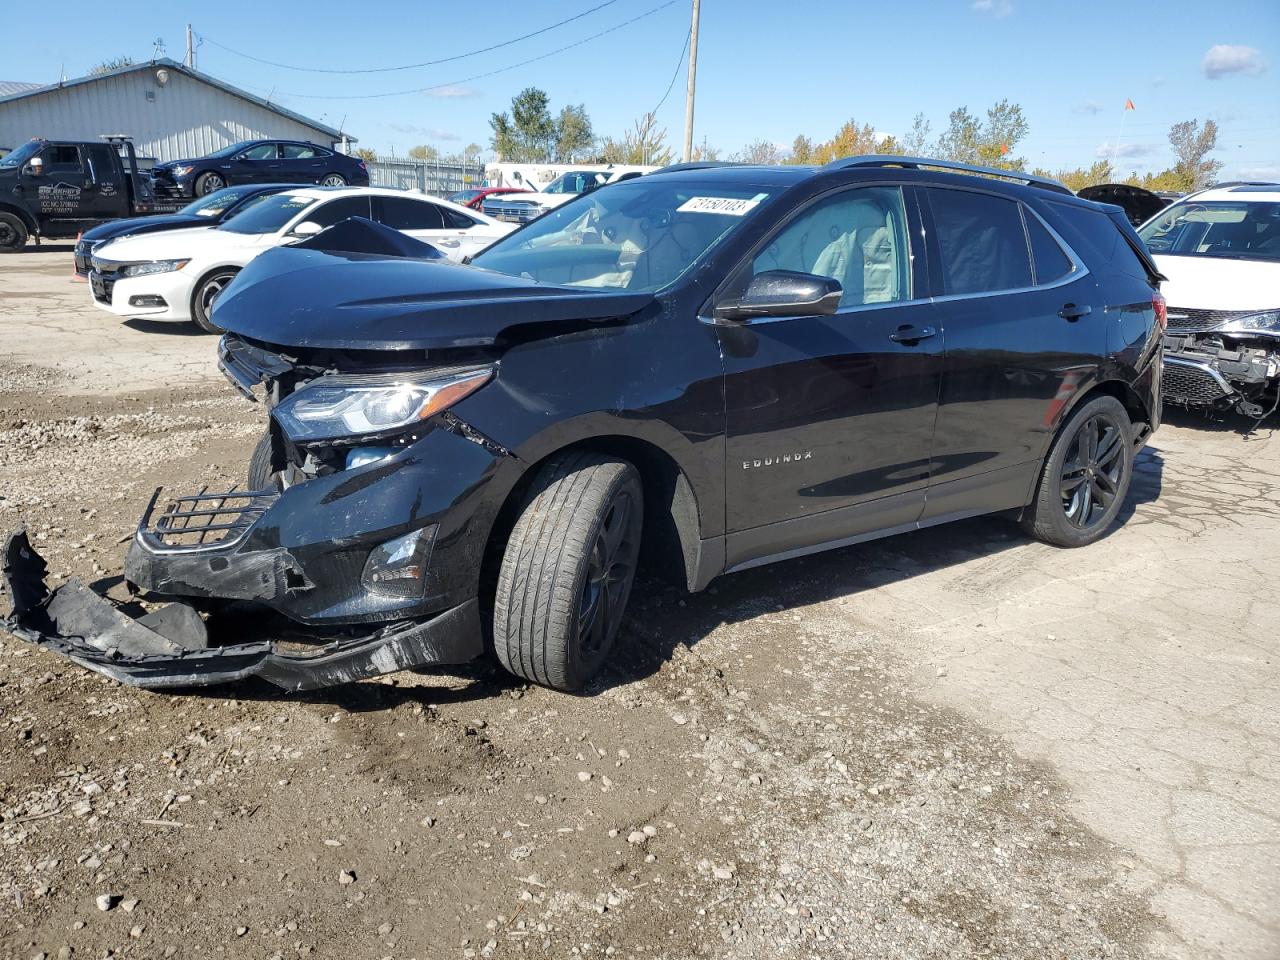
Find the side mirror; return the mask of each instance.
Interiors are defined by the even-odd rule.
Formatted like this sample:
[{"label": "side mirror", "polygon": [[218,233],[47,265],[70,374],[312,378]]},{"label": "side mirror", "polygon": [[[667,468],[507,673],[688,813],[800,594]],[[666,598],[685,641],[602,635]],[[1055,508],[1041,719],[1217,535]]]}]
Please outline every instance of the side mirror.
[{"label": "side mirror", "polygon": [[718,320],[742,321],[758,317],[791,317],[836,314],[843,292],[841,284],[835,279],[796,271],[775,270],[761,273],[752,278],[741,298],[722,302],[714,308],[713,315]]},{"label": "side mirror", "polygon": [[325,228],[313,221],[304,221],[295,226],[291,233],[293,236],[303,238],[311,237],[321,232]]},{"label": "side mirror", "polygon": [[42,176],[44,171],[44,163],[42,158],[38,156],[29,161],[24,172],[29,175],[35,177]]}]

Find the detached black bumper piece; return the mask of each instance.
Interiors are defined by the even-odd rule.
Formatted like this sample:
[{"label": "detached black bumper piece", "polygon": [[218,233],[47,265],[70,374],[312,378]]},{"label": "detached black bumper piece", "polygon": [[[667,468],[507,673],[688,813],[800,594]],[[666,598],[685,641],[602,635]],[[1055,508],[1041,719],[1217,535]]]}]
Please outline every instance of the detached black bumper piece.
[{"label": "detached black bumper piece", "polygon": [[179,600],[136,618],[127,611],[130,606],[100,595],[75,578],[51,592],[44,582],[48,567],[21,530],[7,537],[0,562],[11,609],[0,620],[4,628],[21,638],[126,684],[147,688],[179,688],[212,685],[258,676],[288,691],[301,691],[345,683],[419,666],[464,663],[482,654],[483,646],[477,600],[471,600],[429,618],[389,623],[367,633],[349,633],[304,645],[273,639],[248,639],[241,643],[212,645],[203,619],[193,606]]}]

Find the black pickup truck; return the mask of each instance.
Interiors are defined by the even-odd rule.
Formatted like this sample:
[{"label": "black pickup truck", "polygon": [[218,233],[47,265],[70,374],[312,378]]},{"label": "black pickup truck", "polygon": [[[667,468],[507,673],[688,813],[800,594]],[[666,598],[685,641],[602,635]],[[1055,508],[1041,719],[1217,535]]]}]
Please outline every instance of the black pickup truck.
[{"label": "black pickup truck", "polygon": [[30,235],[40,239],[70,238],[95,225],[117,218],[169,212],[180,206],[180,202],[156,199],[149,176],[140,169],[132,142],[122,134],[101,136],[101,142],[33,139],[0,159],[0,253],[21,250]]}]

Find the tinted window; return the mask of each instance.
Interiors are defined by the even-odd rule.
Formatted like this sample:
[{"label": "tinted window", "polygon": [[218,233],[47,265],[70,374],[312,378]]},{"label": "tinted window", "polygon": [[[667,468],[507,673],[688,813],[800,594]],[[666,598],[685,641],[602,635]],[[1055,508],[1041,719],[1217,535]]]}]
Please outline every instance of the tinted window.
[{"label": "tinted window", "polygon": [[1105,265],[1135,277],[1147,279],[1147,269],[1106,213],[1100,210],[1051,201],[1050,205],[1060,221],[1059,229],[1066,241],[1092,265]]},{"label": "tinted window", "polygon": [[445,228],[440,209],[432,203],[405,198],[384,196],[379,198],[380,213],[377,218],[383,224],[398,230],[437,230]]},{"label": "tinted window", "polygon": [[224,188],[197,199],[181,209],[180,213],[198,215],[206,217],[217,217],[246,196],[253,192],[253,188],[244,186]]},{"label": "tinted window", "polygon": [[1026,237],[1018,204],[1013,200],[962,190],[929,189],[928,193],[940,249],[945,293],[949,295],[965,294],[1014,289],[1031,286],[1031,268]]},{"label": "tinted window", "polygon": [[445,219],[446,227],[451,227],[455,229],[467,229],[476,225],[478,221],[462,213],[445,208],[441,208],[441,212]]},{"label": "tinted window", "polygon": [[261,144],[248,150],[242,155],[240,159],[253,160],[266,160],[275,159],[277,155],[276,144]]},{"label": "tinted window", "polygon": [[905,211],[900,187],[870,187],[845,192],[820,200],[781,230],[754,259],[752,275],[772,270],[791,270],[838,279],[843,288],[841,306],[886,302],[910,298],[909,259]]},{"label": "tinted window", "polygon": [[305,220],[320,224],[324,228],[351,217],[371,218],[370,197],[366,195],[344,197],[329,201],[310,211]]},{"label": "tinted window", "polygon": [[95,179],[100,181],[104,179],[111,180],[115,179],[116,165],[116,157],[113,149],[105,144],[95,144],[88,147],[89,160]]},{"label": "tinted window", "polygon": [[281,144],[281,154],[284,159],[313,159],[320,155],[316,148],[308,145],[296,144]]},{"label": "tinted window", "polygon": [[1024,209],[1024,216],[1031,247],[1036,285],[1050,284],[1071,272],[1073,266],[1070,259],[1050,233],[1033,213]]},{"label": "tinted window", "polygon": [[43,153],[42,158],[47,172],[72,172],[81,170],[80,150],[76,145],[55,144],[47,147]]}]

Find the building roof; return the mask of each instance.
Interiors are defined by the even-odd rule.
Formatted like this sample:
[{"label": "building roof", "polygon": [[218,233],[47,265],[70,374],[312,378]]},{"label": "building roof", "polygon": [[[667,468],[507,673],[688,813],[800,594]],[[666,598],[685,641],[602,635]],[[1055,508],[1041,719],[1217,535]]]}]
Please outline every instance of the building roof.
[{"label": "building roof", "polygon": [[6,99],[13,95],[40,88],[42,84],[16,81],[0,81],[0,99]]},{"label": "building roof", "polygon": [[53,84],[41,85],[16,82],[10,83],[0,82],[0,105],[10,102],[91,83],[108,78],[162,67],[177,72],[273,111],[296,122],[320,131],[336,140],[346,139],[351,142],[357,142],[357,138],[236,87],[210,75],[197,71],[169,58],[157,58],[152,60]]}]

